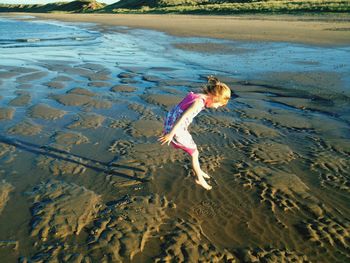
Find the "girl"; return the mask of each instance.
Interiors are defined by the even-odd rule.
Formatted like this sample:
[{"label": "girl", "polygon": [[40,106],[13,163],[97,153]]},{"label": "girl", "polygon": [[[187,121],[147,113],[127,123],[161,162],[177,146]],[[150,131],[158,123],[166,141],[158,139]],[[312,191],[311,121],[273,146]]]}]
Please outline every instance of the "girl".
[{"label": "girl", "polygon": [[188,131],[188,127],[191,123],[194,117],[202,110],[206,107],[211,108],[217,108],[226,105],[231,96],[231,90],[227,85],[219,81],[217,78],[210,76],[208,79],[208,83],[204,88],[203,93],[196,94],[191,92],[176,106],[168,113],[164,123],[164,133],[158,140],[163,146],[166,142],[169,146],[170,142],[175,148],[179,148],[191,155],[193,168],[197,176],[196,183],[208,190],[212,188],[205,180],[205,178],[210,178],[206,173],[201,170],[199,162],[199,154],[197,147]]}]

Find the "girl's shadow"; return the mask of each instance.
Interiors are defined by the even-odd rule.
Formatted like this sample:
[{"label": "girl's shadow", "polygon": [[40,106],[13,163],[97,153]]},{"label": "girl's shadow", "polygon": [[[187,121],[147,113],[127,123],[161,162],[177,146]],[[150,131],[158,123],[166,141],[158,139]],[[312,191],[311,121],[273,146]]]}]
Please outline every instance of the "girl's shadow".
[{"label": "girl's shadow", "polygon": [[81,156],[62,150],[58,149],[48,146],[43,146],[36,144],[31,143],[21,140],[0,135],[0,142],[5,143],[3,144],[11,145],[19,149],[29,152],[46,156],[56,159],[62,160],[78,164],[91,169],[98,172],[102,172],[109,175],[113,175],[121,177],[127,179],[142,182],[147,182],[150,180],[131,176],[117,171],[113,169],[114,167],[118,168],[129,169],[135,171],[145,172],[144,170],[134,167],[124,165],[120,165],[116,164],[112,161],[108,163],[95,160],[85,157]]}]

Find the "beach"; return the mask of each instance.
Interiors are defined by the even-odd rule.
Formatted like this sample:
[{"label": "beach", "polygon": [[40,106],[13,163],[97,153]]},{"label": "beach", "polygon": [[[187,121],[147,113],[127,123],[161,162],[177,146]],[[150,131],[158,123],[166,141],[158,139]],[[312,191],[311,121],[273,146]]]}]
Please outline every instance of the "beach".
[{"label": "beach", "polygon": [[[350,258],[350,45],[350,16],[195,16],[161,15],[61,14],[1,14],[0,66],[0,257],[6,262],[320,262],[347,262]],[[208,75],[214,75],[227,84],[235,94],[227,106],[216,110],[206,109],[200,113],[189,128],[198,147],[201,166],[211,177],[208,182],[214,189],[207,191],[196,184],[189,157],[183,152],[168,146],[161,146],[157,139],[162,133],[165,114],[190,91],[200,93]]]},{"label": "beach", "polygon": [[36,14],[37,17],[47,19],[54,19],[73,22],[88,22],[111,26],[126,26],[130,27],[157,30],[180,36],[191,36],[208,37],[224,39],[254,41],[281,41],[311,44],[318,45],[349,45],[350,39],[349,16],[345,14],[321,15],[252,15],[230,16],[178,15],[143,15],[121,14],[112,15],[110,14]]}]

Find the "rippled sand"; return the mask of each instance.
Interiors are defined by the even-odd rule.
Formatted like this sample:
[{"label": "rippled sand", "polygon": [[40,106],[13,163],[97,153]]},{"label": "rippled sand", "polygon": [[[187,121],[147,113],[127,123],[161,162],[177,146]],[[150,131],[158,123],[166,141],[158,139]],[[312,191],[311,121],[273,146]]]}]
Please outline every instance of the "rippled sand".
[{"label": "rippled sand", "polygon": [[[7,262],[172,262],[347,262],[350,258],[350,139],[349,128],[350,114],[349,65],[336,67],[322,56],[333,50],[309,46],[296,46],[291,59],[288,54],[282,59],[289,68],[274,61],[274,53],[261,53],[261,44],[233,42],[207,45],[205,40],[172,37],[151,31],[124,29],[116,32],[113,28],[98,46],[54,49],[62,57],[47,57],[53,50],[22,50],[21,65],[14,65],[19,58],[16,52],[5,54],[0,69],[0,257]],[[199,147],[201,167],[211,175],[212,191],[207,191],[195,184],[189,158],[183,152],[157,143],[157,136],[161,134],[163,119],[168,109],[181,100],[189,90],[199,92],[207,74],[214,74],[227,83],[238,96],[223,109],[203,111],[191,126],[191,132]],[[235,58],[236,68],[215,66],[217,55],[224,61]],[[262,64],[267,59],[274,68],[257,68],[257,63],[249,64],[249,55]],[[316,54],[313,58],[300,59],[304,47]],[[282,43],[270,52],[289,49],[289,43]],[[342,59],[350,58],[349,48],[343,48]],[[159,48],[167,50],[161,57]],[[154,41],[147,42],[151,33]],[[265,50],[271,49],[267,42]],[[228,47],[219,52],[221,46]]]}]

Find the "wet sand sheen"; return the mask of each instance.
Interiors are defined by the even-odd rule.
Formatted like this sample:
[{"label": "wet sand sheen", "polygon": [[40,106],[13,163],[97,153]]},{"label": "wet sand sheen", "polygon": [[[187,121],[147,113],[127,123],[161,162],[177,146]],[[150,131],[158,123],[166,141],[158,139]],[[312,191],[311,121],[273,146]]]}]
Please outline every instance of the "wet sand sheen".
[{"label": "wet sand sheen", "polygon": [[77,14],[72,15],[68,14],[34,14],[40,18],[76,22],[87,22],[98,23],[103,25],[126,26],[137,28],[141,28],[158,30],[181,36],[193,36],[210,37],[226,39],[254,41],[281,41],[303,43],[309,43],[319,45],[332,45],[336,44],[345,45],[349,44],[349,38],[350,34],[348,30],[331,30],[338,28],[348,28],[348,17],[338,20],[334,17],[298,16],[290,16],[286,15],[280,16],[216,16],[166,15],[158,15],[106,14]]},{"label": "wet sand sheen", "polygon": [[[265,261],[316,262],[321,258],[328,262],[345,262],[349,257],[350,238],[349,205],[350,170],[349,123],[349,92],[344,81],[338,81],[339,72],[266,72],[262,79],[241,79],[232,73],[216,72],[239,96],[224,109],[204,111],[190,127],[201,154],[201,167],[211,175],[212,191],[206,191],[195,184],[188,157],[183,153],[170,147],[160,146],[156,139],[161,134],[163,118],[167,110],[177,103],[190,90],[199,91],[209,71],[188,62],[173,61],[168,58],[160,62],[159,52],[143,53],[145,48],[128,42],[119,50],[98,46],[100,52],[89,51],[84,47],[74,47],[81,57],[76,57],[64,49],[67,61],[30,57],[23,67],[2,66],[1,73],[4,78],[2,86],[13,86],[13,90],[0,89],[0,129],[0,221],[0,255],[9,260],[69,261],[144,262],[198,262],[261,262]],[[220,45],[195,44],[171,46],[177,52],[189,52],[217,56]],[[245,56],[247,51],[254,55],[255,50],[225,49],[223,53]],[[132,52],[135,61],[123,60],[123,53]],[[153,63],[144,62],[145,55]]]}]

